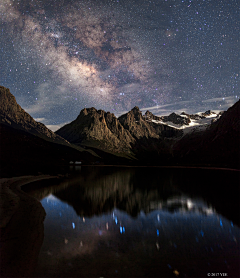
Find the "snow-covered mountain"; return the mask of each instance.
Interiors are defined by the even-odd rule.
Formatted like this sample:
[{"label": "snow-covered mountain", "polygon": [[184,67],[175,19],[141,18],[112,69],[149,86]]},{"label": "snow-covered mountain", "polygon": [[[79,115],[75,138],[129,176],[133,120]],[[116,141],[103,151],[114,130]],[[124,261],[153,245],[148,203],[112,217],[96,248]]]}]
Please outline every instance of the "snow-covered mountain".
[{"label": "snow-covered mountain", "polygon": [[184,112],[183,112],[179,115],[175,113],[172,113],[168,116],[156,116],[151,113],[152,112],[147,111],[144,116],[145,120],[149,122],[152,122],[157,124],[166,125],[174,128],[183,131],[182,135],[184,136],[185,134],[195,132],[206,130],[211,124],[219,119],[223,113],[223,111],[218,111],[214,112],[214,111],[209,110],[205,112],[201,112],[194,114],[188,114]]}]

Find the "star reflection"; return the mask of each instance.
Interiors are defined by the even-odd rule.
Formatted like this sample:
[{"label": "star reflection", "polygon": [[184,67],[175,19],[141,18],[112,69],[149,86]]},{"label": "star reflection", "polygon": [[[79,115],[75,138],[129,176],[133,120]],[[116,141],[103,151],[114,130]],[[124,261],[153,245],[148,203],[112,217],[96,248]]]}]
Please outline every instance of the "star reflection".
[{"label": "star reflection", "polygon": [[[76,268],[75,262],[77,258],[81,266],[90,255],[93,261],[101,257],[110,262],[117,256],[121,261],[123,257],[127,256],[128,260],[134,257],[133,252],[140,255],[138,260],[142,260],[143,265],[145,260],[145,255],[150,256],[154,262],[158,257],[156,254],[152,257],[154,250],[160,254],[164,253],[167,258],[171,258],[171,264],[159,261],[158,264],[160,268],[170,269],[175,276],[181,275],[184,271],[179,265],[173,262],[173,258],[188,256],[185,252],[189,252],[195,256],[216,252],[233,252],[231,251],[226,251],[230,241],[235,243],[231,248],[238,248],[239,229],[232,226],[230,221],[218,216],[213,209],[211,215],[203,213],[208,206],[203,201],[186,198],[183,200],[191,201],[190,212],[178,209],[173,213],[165,208],[169,205],[173,205],[176,199],[164,203],[161,210],[152,210],[147,214],[139,214],[137,218],[133,218],[125,212],[115,209],[112,212],[89,218],[84,222],[78,216],[70,205],[68,206],[55,198],[55,205],[51,202],[47,202],[47,197],[42,203],[47,213],[45,224],[45,240],[42,253],[45,249],[51,258],[49,262],[58,274],[57,267],[59,260],[65,260],[71,264],[73,269]],[[62,217],[55,218],[55,212],[58,212],[59,208],[64,210]],[[53,224],[56,232],[53,234],[51,228]],[[221,229],[217,229],[217,223],[221,223]],[[131,259],[135,269],[135,259]],[[67,226],[70,220],[71,229]],[[44,264],[48,265],[45,259]]]},{"label": "star reflection", "polygon": [[[240,246],[240,230],[238,226],[217,212],[211,202],[206,201],[198,195],[184,193],[168,184],[161,176],[161,182],[157,181],[157,186],[145,185],[137,186],[131,182],[137,178],[127,171],[126,175],[110,174],[103,176],[92,172],[88,179],[83,176],[79,179],[69,181],[69,186],[55,188],[53,194],[46,196],[41,202],[47,214],[44,223],[44,241],[39,258],[37,276],[42,277],[47,274],[57,277],[85,277],[89,276],[98,277],[139,277],[143,276],[156,277],[157,273],[162,273],[164,277],[180,276],[193,277],[203,276],[211,270],[221,265],[222,271],[236,276],[239,264],[238,257]],[[38,196],[44,196],[40,192]]]}]

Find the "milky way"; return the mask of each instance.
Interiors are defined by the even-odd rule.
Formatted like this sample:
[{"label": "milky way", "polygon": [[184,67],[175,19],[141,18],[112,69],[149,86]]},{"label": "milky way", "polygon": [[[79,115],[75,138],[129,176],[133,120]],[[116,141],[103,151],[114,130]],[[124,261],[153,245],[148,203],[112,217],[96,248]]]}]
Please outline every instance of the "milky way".
[{"label": "milky way", "polygon": [[228,107],[239,99],[238,75],[239,71],[239,7],[236,0],[223,1],[219,0],[177,0],[139,1],[112,0],[92,1],[60,0],[56,1],[46,0],[0,0],[0,11],[2,23],[0,46],[1,65],[0,84],[9,88],[21,106],[34,117],[49,125],[60,125],[76,118],[82,108],[93,106],[119,115],[137,105],[142,109],[168,107],[170,111],[178,108],[187,111],[197,112],[211,104],[211,108],[220,110]]}]

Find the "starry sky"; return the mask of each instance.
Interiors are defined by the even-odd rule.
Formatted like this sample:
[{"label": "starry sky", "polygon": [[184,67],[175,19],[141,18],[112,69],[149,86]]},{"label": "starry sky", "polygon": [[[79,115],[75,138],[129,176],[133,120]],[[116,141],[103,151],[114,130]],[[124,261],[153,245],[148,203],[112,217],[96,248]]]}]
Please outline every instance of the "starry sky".
[{"label": "starry sky", "polygon": [[0,48],[0,84],[9,88],[19,104],[33,117],[53,129],[75,119],[83,107],[93,107],[111,112],[118,116],[137,105],[143,112],[148,109],[157,115],[166,115],[171,112],[185,111],[191,113],[198,112],[209,109],[225,110],[236,102],[240,96],[238,84],[239,72],[239,31],[240,21],[238,0],[81,0],[0,0],[1,29]]}]

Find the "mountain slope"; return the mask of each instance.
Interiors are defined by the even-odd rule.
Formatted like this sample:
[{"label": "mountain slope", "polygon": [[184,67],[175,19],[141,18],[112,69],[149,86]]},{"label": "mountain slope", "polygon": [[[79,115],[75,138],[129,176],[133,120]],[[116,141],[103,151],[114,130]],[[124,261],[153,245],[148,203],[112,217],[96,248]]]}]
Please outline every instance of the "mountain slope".
[{"label": "mountain slope", "polygon": [[14,128],[23,130],[28,132],[32,134],[47,140],[59,143],[66,144],[70,144],[66,140],[62,138],[47,128],[43,123],[37,122],[23,109],[21,107],[16,101],[15,97],[11,94],[9,89],[2,86],[0,86],[0,123],[10,126]]},{"label": "mountain slope", "polygon": [[66,125],[59,129],[56,133],[72,143],[102,148],[103,149],[120,153],[122,152],[129,153],[131,148],[131,143],[134,143],[134,140],[128,131],[124,129],[122,125],[114,115],[108,112],[101,110],[97,110],[94,108],[84,108],[80,113],[78,117],[72,122]]},{"label": "mountain slope", "polygon": [[187,134],[173,146],[174,155],[177,159],[179,163],[200,165],[216,165],[236,168],[240,169],[240,101],[238,101],[223,114],[220,119],[219,119],[210,126],[210,128],[205,131],[199,132],[192,134]]},{"label": "mountain slope", "polygon": [[161,161],[156,157],[160,154],[169,155],[170,149],[170,144],[166,142],[165,137],[179,136],[181,131],[163,124],[158,124],[145,120],[141,112],[138,107],[134,107],[132,110],[117,119],[114,114],[93,108],[83,109],[75,120],[59,129],[56,133],[72,143],[90,148],[96,148],[93,150],[100,155],[106,157],[103,152],[110,152],[114,155],[116,155],[116,161],[111,159],[111,163],[116,163],[119,158],[119,155],[124,154],[129,158],[135,158],[142,163],[163,163],[163,157],[161,157]]},{"label": "mountain slope", "polygon": [[44,124],[36,122],[36,121],[18,105],[14,97],[7,88],[0,86],[0,176],[2,177],[29,174],[35,174],[39,172],[50,173],[60,173],[69,166],[69,161],[81,161],[86,164],[90,164],[95,163],[96,160],[101,160],[97,155],[80,148],[72,145],[67,141],[46,128]]},{"label": "mountain slope", "polygon": [[[181,133],[176,129],[162,124],[157,124],[151,121],[148,121],[148,118],[142,116],[142,112],[140,110],[136,105],[132,110],[118,118],[119,121],[125,129],[129,131],[132,136],[136,139],[147,138],[147,139],[154,138],[159,139],[165,137],[172,137],[177,136]],[[152,115],[155,117],[153,114]]]},{"label": "mountain slope", "polygon": [[69,165],[69,161],[82,161],[83,164],[93,164],[96,160],[100,160],[100,158],[93,155],[86,151],[80,151],[67,145],[59,144],[48,141],[22,130],[16,129],[0,123],[0,177],[7,177],[31,174],[37,174],[38,172],[54,174],[62,173],[68,169]]}]

